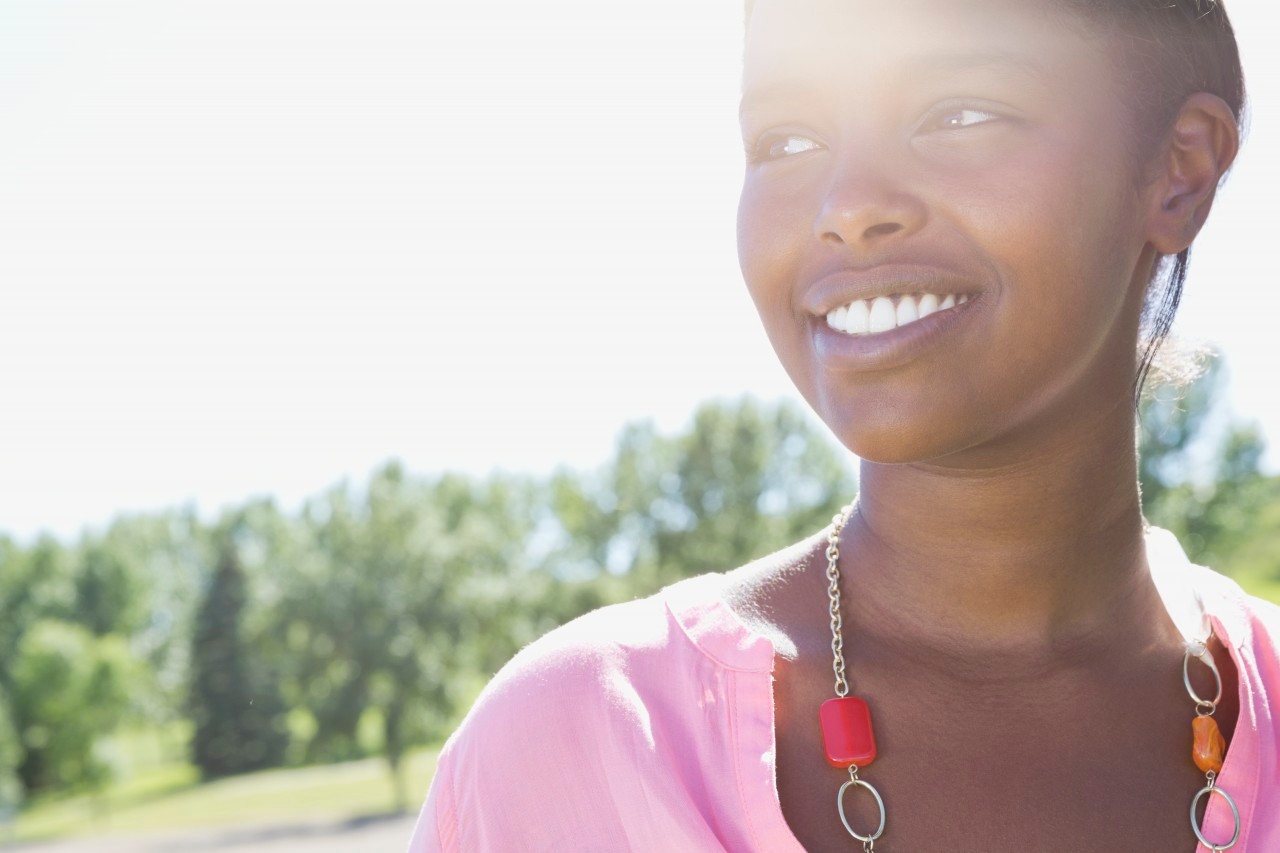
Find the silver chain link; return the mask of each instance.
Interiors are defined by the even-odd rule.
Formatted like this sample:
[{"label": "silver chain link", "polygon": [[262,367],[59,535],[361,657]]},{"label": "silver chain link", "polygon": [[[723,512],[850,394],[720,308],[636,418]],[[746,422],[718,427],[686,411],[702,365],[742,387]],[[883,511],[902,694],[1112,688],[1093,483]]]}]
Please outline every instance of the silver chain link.
[{"label": "silver chain link", "polygon": [[845,664],[843,652],[841,601],[839,582],[840,578],[838,565],[839,551],[839,537],[848,520],[857,507],[856,498],[833,517],[826,553],[828,559],[827,578],[829,582],[829,608],[832,636],[833,668],[835,679],[835,692],[838,698],[845,698],[849,690],[845,675]]}]

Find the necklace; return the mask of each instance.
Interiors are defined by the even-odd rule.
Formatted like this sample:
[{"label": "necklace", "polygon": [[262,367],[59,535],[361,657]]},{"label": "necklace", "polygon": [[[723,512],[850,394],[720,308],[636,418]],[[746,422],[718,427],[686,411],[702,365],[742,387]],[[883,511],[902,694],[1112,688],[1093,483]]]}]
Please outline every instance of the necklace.
[{"label": "necklace", "polygon": [[[837,795],[837,806],[842,823],[851,836],[862,843],[864,853],[873,853],[875,841],[883,834],[886,823],[886,809],[881,795],[873,785],[859,777],[859,771],[871,763],[877,755],[868,703],[861,698],[848,695],[843,648],[838,562],[840,533],[858,505],[856,498],[833,517],[826,553],[828,559],[829,605],[836,698],[825,701],[819,712],[826,758],[831,765],[848,770],[849,779],[842,784]],[[1215,783],[1222,768],[1226,747],[1213,715],[1222,696],[1222,681],[1206,639],[1187,641],[1183,664],[1183,684],[1195,705],[1195,716],[1192,721],[1192,760],[1206,778],[1206,784],[1192,799],[1190,810],[1191,827],[1200,843],[1215,853],[1220,853],[1235,845],[1241,828],[1239,811],[1232,797]],[[1201,799],[1217,794],[1230,806],[1234,819],[1234,831],[1229,841],[1219,844],[1207,840],[1196,820],[1196,809]],[[879,823],[875,831],[864,836],[851,826],[845,811],[846,793],[851,789],[864,791],[873,797],[879,812]],[[1211,669],[1217,686],[1216,695],[1211,701],[1197,695],[1190,681],[1189,666],[1193,657]]]}]

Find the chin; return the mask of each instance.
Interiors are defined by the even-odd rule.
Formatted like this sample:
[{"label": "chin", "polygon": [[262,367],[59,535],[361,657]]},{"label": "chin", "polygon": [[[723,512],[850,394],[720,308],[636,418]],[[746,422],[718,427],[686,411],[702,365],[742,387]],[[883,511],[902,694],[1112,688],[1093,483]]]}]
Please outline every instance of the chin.
[{"label": "chin", "polygon": [[918,463],[933,461],[946,456],[961,448],[949,448],[925,437],[906,433],[901,430],[881,430],[854,427],[846,429],[845,434],[839,436],[842,444],[861,460],[872,463],[888,465]]},{"label": "chin", "polygon": [[809,400],[815,411],[843,446],[862,460],[883,464],[896,464],[929,461],[962,449],[969,444],[944,426],[959,423],[954,414],[945,414],[934,407],[900,405],[885,397],[864,398],[860,395],[846,395]]}]

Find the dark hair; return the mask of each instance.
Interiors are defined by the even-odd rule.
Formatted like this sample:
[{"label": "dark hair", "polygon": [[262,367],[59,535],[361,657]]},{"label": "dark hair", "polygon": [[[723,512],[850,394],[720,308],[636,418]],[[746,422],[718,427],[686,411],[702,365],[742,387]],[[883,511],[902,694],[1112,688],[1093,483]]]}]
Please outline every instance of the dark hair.
[{"label": "dark hair", "polygon": [[[1126,81],[1125,90],[1135,116],[1135,150],[1144,155],[1163,138],[1187,97],[1201,91],[1221,97],[1243,128],[1246,93],[1236,36],[1222,0],[1062,0],[1058,8],[1074,12],[1088,25],[1114,33],[1122,47],[1116,59]],[[1179,306],[1188,271],[1190,249],[1162,259],[1155,270],[1142,315],[1143,336],[1134,387],[1135,403],[1139,398],[1156,356],[1168,334]],[[746,17],[749,22],[755,0],[745,0]]]}]

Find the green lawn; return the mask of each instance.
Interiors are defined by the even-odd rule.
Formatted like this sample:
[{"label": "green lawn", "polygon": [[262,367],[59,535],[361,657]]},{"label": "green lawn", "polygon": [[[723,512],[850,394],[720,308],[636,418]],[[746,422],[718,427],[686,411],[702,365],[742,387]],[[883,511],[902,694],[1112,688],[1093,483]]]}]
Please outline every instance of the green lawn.
[{"label": "green lawn", "polygon": [[[342,764],[262,772],[198,785],[193,767],[179,765],[157,768],[97,797],[84,796],[36,804],[19,816],[16,826],[16,840],[45,839],[87,833],[128,833],[202,826],[326,819],[336,820],[392,812],[396,808],[394,790],[384,759],[369,759]],[[422,750],[411,755],[407,762],[407,786],[410,809],[416,809],[424,796],[435,767],[437,750]]]}]

